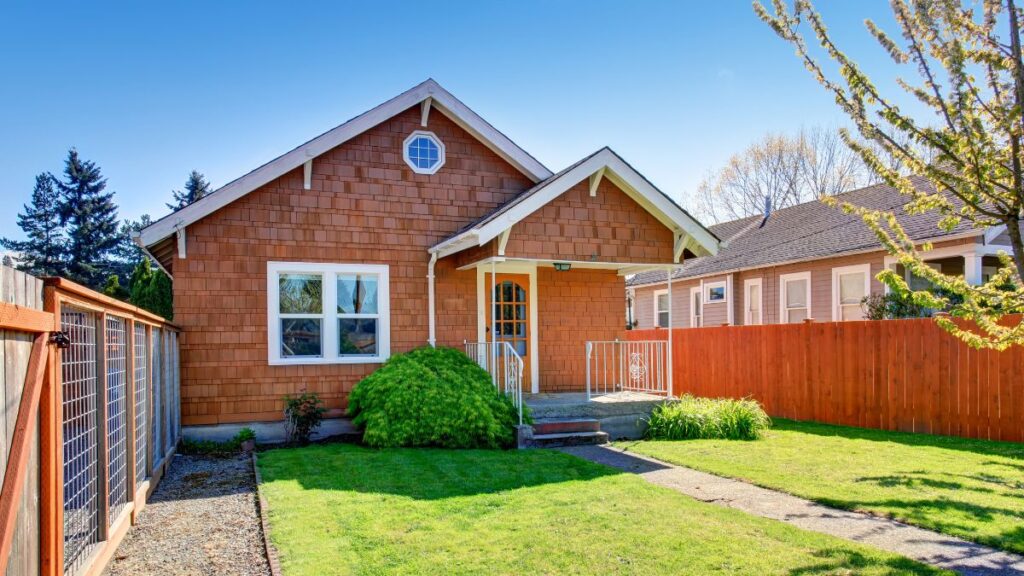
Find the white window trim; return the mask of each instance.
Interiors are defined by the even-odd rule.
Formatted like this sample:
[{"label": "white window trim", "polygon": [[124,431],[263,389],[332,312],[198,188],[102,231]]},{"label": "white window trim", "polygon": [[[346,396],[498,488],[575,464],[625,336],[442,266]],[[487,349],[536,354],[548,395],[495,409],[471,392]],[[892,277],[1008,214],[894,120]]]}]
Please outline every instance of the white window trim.
[{"label": "white window trim", "polygon": [[786,305],[786,285],[788,281],[805,279],[807,288],[807,317],[812,319],[812,300],[811,271],[795,273],[779,275],[779,311],[778,324],[789,324]]},{"label": "white window trim", "polygon": [[[658,307],[659,297],[663,295],[667,297],[668,295],[668,289],[662,289],[660,290],[655,290],[653,293],[654,297],[653,306],[654,315],[653,320],[653,327],[657,328],[661,327],[659,322],[660,318],[660,311]],[[669,307],[671,307],[671,302],[668,302]]]},{"label": "white window trim", "polygon": [[[689,292],[689,326],[693,328],[704,327],[704,317],[703,310],[704,306],[703,295],[703,289],[700,285],[696,287],[692,287]],[[696,319],[695,308],[693,305],[695,294],[701,297],[699,318],[702,320],[700,326],[696,325]]]},{"label": "white window trim", "polygon": [[[267,315],[268,337],[268,364],[273,365],[372,364],[381,363],[390,357],[390,322],[389,269],[388,265],[365,264],[305,263],[287,262],[267,262]],[[323,355],[319,357],[286,358],[280,355],[279,277],[281,273],[323,274],[323,301],[321,337]],[[378,354],[374,356],[339,356],[337,349],[338,344],[337,311],[337,288],[336,275],[353,273],[373,274],[378,277],[378,343]]]},{"label": "white window trim", "polygon": [[[431,175],[436,173],[445,163],[446,158],[445,145],[433,132],[421,130],[415,130],[403,141],[402,150],[403,158],[409,168],[418,174]],[[426,137],[431,139],[438,147],[438,160],[437,164],[429,168],[420,168],[410,159],[408,151],[410,142],[418,137]]]},{"label": "white window trim", "polygon": [[[764,301],[764,294],[762,277],[744,280],[744,290],[743,309],[744,325],[763,325],[765,320]],[[760,299],[760,306],[759,310],[760,318],[758,322],[754,323],[750,321],[749,300],[750,302],[750,291],[751,287],[756,285],[759,289]]]},{"label": "white window trim", "polygon": [[833,322],[841,321],[842,317],[841,313],[840,292],[839,280],[840,276],[845,274],[860,273],[864,275],[864,295],[868,297],[871,293],[871,267],[870,263],[859,264],[832,268],[832,288],[831,297],[832,303],[831,318]]},{"label": "white window trim", "polygon": [[[703,289],[702,304],[706,305],[719,304],[727,304],[730,300],[730,296],[727,283],[725,280],[720,281],[703,283]],[[721,287],[723,290],[725,295],[724,299],[712,301],[709,296],[711,289]]]}]

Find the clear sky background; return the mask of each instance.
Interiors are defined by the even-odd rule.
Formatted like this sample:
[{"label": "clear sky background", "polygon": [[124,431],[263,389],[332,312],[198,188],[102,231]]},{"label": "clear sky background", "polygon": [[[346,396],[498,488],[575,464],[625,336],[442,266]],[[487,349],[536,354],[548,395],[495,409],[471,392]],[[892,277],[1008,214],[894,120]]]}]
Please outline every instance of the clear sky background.
[{"label": "clear sky background", "polygon": [[[757,19],[748,0],[650,2],[587,0],[484,2],[463,2],[76,2],[70,3],[4,2],[0,33],[0,235],[20,237],[15,215],[30,196],[35,173],[61,170],[69,146],[101,166],[125,218],[165,215],[171,189],[180,189],[191,169],[202,171],[216,188],[431,76],[555,172],[604,145],[610,145],[663,190],[684,203],[704,175],[768,131],[795,132],[802,126],[839,124],[842,120],[833,102],[804,69],[788,46]],[[893,31],[892,17],[884,0],[818,0],[818,6],[843,48],[869,69],[891,70],[892,66],[861,24],[867,16]]]}]

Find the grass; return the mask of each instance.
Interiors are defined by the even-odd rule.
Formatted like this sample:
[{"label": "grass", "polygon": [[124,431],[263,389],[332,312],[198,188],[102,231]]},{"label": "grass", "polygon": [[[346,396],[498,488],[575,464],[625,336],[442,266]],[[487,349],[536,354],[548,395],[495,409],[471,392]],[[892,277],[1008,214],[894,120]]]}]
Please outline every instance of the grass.
[{"label": "grass", "polygon": [[494,451],[423,449],[371,449],[348,445],[331,444],[267,451],[258,459],[268,506],[271,542],[278,548],[285,576],[369,574],[806,574],[937,574],[941,572],[898,556],[695,500],[638,478],[555,451]]},{"label": "grass", "polygon": [[1024,445],[1009,443],[883,431],[779,420],[763,439],[752,443],[715,440],[696,440],[680,442],[655,441],[624,444],[630,450],[668,462],[747,481],[840,508],[865,511],[1014,552],[1024,553]]}]

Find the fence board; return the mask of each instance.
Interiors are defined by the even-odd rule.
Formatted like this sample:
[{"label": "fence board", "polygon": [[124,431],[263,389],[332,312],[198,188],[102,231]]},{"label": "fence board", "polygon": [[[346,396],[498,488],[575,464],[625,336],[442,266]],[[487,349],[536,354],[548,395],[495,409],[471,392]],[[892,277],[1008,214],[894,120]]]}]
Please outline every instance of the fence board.
[{"label": "fence board", "polygon": [[[1024,347],[1017,346],[1003,352],[972,349],[942,330],[930,319],[813,323],[795,325],[733,326],[674,330],[673,392],[711,397],[752,397],[760,401],[771,416],[873,428],[1024,442]],[[666,329],[627,331],[626,340],[667,340]]]}]

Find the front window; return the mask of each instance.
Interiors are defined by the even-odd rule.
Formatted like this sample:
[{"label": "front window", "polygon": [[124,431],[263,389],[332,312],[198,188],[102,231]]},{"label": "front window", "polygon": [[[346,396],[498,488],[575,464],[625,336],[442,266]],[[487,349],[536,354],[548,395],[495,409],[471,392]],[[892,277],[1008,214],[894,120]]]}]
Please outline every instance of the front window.
[{"label": "front window", "polygon": [[726,282],[705,283],[705,300],[708,304],[726,302],[727,298],[727,293]]},{"label": "front window", "polygon": [[702,297],[700,288],[695,288],[691,290],[691,327],[695,328],[703,326],[702,315]]},{"label": "front window", "polygon": [[389,355],[388,286],[388,267],[380,265],[289,263],[270,262],[268,268],[269,360],[271,364],[311,364],[381,362]]},{"label": "front window", "polygon": [[861,265],[838,268],[833,269],[833,277],[834,319],[839,321],[856,320],[864,319],[863,301],[870,291],[870,264]]},{"label": "front window", "polygon": [[745,312],[746,310],[745,320],[745,324],[750,325],[758,325],[762,323],[761,304],[762,297],[761,294],[761,283],[759,279],[756,281],[749,281],[746,285]]},{"label": "front window", "polygon": [[655,291],[655,305],[656,325],[657,327],[666,328],[669,326],[669,299],[667,291]]},{"label": "front window", "polygon": [[433,133],[424,131],[414,131],[403,143],[403,155],[406,162],[413,171],[419,174],[435,174],[445,162],[445,148],[442,142]]},{"label": "front window", "polygon": [[780,277],[782,310],[781,315],[783,323],[799,323],[810,317],[809,297],[810,277],[809,273],[783,275]]}]

